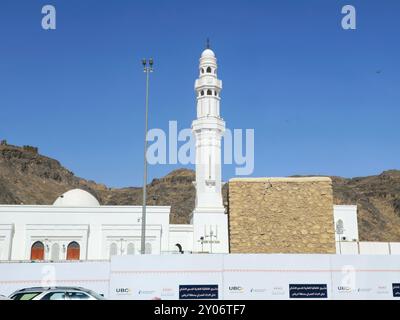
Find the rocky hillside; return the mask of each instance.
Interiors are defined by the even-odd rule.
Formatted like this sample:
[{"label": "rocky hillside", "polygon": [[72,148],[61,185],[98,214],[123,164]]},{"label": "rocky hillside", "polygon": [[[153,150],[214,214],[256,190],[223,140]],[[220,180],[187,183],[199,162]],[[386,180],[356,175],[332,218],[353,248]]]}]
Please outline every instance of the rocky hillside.
[{"label": "rocky hillside", "polygon": [[378,241],[400,241],[400,170],[390,170],[375,176],[361,177],[350,179],[346,179],[338,177],[332,177],[335,202],[337,204],[352,204],[356,203],[358,206],[358,214],[359,232],[361,240]]},{"label": "rocky hillside", "polygon": [[[130,188],[112,189],[100,184],[77,177],[70,171],[65,168],[56,160],[40,155],[36,148],[11,146],[3,143],[0,147],[0,204],[52,204],[57,197],[64,192],[73,188],[79,188],[87,190],[97,197],[103,205],[140,205],[142,200],[141,188]],[[336,204],[359,204],[359,222],[360,236],[362,240],[377,241],[400,241],[400,171],[392,170],[375,176],[347,179],[333,176],[334,199]],[[193,170],[181,169],[172,172],[163,178],[153,180],[148,186],[148,204],[155,205],[172,205],[171,223],[188,223],[190,214],[194,207],[195,191],[193,184],[195,176]],[[224,187],[224,197],[226,202],[227,191]]]},{"label": "rocky hillside", "polygon": [[[40,155],[36,149],[28,146],[22,147],[3,144],[0,147],[0,204],[52,204],[59,195],[73,188],[80,188],[90,192],[104,205],[140,205],[142,201],[142,189],[133,187],[120,189],[108,188],[103,185],[77,177],[70,171],[65,168],[56,160]],[[172,172],[168,175],[160,179],[154,179],[147,187],[148,194],[147,203],[151,205],[171,205],[171,223],[189,223],[189,213],[194,209],[195,190],[193,184],[195,176],[192,170],[181,169]]]}]

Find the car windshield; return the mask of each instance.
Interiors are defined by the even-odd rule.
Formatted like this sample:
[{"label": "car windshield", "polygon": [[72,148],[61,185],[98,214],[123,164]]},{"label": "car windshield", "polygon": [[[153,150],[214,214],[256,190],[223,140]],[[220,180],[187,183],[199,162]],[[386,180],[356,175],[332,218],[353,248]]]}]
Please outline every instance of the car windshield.
[{"label": "car windshield", "polygon": [[42,293],[40,292],[26,292],[24,293],[18,293],[12,296],[11,299],[16,300],[31,300],[40,294]]}]

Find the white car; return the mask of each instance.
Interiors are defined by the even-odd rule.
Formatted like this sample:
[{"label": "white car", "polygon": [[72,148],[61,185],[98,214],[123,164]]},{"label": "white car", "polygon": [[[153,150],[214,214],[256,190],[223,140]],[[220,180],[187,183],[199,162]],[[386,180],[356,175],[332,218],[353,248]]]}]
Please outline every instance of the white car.
[{"label": "white car", "polygon": [[11,300],[106,300],[103,296],[91,290],[79,287],[33,287],[19,290],[10,295]]}]

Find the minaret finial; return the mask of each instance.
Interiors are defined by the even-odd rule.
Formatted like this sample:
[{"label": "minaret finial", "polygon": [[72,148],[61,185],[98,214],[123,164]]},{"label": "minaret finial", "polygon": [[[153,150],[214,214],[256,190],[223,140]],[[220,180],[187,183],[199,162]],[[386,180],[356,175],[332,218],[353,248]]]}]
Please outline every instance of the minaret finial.
[{"label": "minaret finial", "polygon": [[209,49],[210,49],[210,40],[208,37],[206,43],[206,48]]}]

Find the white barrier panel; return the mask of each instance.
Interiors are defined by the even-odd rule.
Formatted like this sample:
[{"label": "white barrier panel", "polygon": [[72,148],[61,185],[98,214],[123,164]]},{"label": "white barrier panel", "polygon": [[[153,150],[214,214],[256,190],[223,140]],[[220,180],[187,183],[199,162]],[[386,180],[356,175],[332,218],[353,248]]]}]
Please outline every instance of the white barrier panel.
[{"label": "white barrier panel", "polygon": [[0,294],[8,296],[15,291],[24,288],[43,286],[78,286],[93,290],[107,297],[109,289],[109,274],[110,264],[107,262],[92,262],[48,263],[0,263]]},{"label": "white barrier panel", "polygon": [[366,255],[396,255],[400,254],[400,242],[360,242],[340,241],[342,242],[336,241],[336,251],[338,254],[351,255],[363,254]]},{"label": "white barrier panel", "polygon": [[91,289],[112,299],[269,299],[400,299],[400,255],[320,255],[280,254],[276,255],[262,254],[232,254],[228,255],[157,255],[113,257],[111,262],[35,263],[0,263],[0,294],[8,295],[18,289],[36,286],[79,286]]},{"label": "white barrier panel", "polygon": [[400,256],[370,256],[366,255],[350,256],[339,256],[331,255],[332,285],[333,290],[332,295],[333,299],[387,299],[400,298],[400,260]]},{"label": "white barrier panel", "polygon": [[330,299],[331,283],[330,260],[330,255],[270,255],[254,254],[250,255],[240,254],[231,254],[224,257],[224,297],[231,300],[240,299]]},{"label": "white barrier panel", "polygon": [[339,253],[343,255],[356,255],[359,253],[358,250],[358,243],[356,242],[338,242],[336,243],[338,247],[337,253]]},{"label": "white barrier panel", "polygon": [[389,255],[389,243],[385,242],[360,242],[359,245],[360,250],[360,254],[383,255]]},{"label": "white barrier panel", "polygon": [[172,255],[168,256],[147,255],[145,256],[135,256],[113,257],[111,261],[110,296],[111,299],[177,299],[223,299],[222,283],[223,255]]},{"label": "white barrier panel", "polygon": [[400,243],[398,242],[391,242],[390,244],[391,250],[391,254],[394,255],[400,255]]},{"label": "white barrier panel", "polygon": [[226,299],[382,299],[393,299],[400,298],[400,256],[344,255],[304,255],[233,254],[229,255],[188,255],[116,257],[112,259],[110,287],[110,297],[114,299],[206,299],[213,298]]}]

